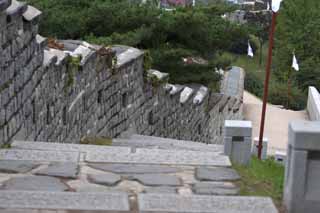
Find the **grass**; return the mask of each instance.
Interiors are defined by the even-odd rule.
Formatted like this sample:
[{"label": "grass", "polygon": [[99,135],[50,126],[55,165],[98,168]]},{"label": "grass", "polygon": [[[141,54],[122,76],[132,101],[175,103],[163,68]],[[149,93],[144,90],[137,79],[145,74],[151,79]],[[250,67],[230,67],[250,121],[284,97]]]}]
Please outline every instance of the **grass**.
[{"label": "grass", "polygon": [[95,145],[107,146],[111,146],[112,144],[112,140],[111,138],[99,137],[84,137],[80,140],[80,144]]},{"label": "grass", "polygon": [[251,162],[249,166],[245,166],[233,164],[234,169],[238,172],[242,179],[236,184],[240,187],[240,195],[247,196],[264,196],[271,197],[277,207],[281,210],[282,208],[283,189],[284,177],[284,166],[277,163],[272,159],[268,159],[263,161],[259,161],[257,157],[252,157]]}]

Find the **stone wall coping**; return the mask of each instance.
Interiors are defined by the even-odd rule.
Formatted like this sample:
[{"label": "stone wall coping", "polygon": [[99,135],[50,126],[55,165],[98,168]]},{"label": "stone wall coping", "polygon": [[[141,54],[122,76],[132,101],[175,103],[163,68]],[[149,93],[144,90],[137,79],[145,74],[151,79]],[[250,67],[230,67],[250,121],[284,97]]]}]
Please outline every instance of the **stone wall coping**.
[{"label": "stone wall coping", "polygon": [[320,151],[320,140],[319,142],[320,134],[320,122],[304,121],[294,121],[289,124],[289,144],[295,149],[300,149],[309,150]]}]

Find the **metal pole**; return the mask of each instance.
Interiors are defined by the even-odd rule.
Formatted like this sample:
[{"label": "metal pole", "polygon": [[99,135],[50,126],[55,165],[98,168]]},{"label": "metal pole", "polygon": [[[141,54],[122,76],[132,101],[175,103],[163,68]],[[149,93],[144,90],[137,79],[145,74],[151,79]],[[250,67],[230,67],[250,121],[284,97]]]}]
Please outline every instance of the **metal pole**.
[{"label": "metal pole", "polygon": [[265,122],[266,110],[268,98],[268,93],[270,76],[272,60],[272,53],[274,42],[274,35],[276,22],[277,14],[278,13],[272,12],[272,20],[269,37],[269,42],[268,59],[266,67],[266,73],[264,87],[264,91],[263,102],[262,111],[260,128],[259,143],[257,147],[258,149],[258,158],[261,159],[263,144],[264,128]]}]

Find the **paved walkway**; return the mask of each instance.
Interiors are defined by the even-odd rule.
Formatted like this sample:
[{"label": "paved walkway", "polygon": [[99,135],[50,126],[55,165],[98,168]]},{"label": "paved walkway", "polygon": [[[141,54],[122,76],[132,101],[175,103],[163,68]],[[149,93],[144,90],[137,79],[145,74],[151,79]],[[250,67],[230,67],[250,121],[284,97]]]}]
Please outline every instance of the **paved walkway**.
[{"label": "paved walkway", "polygon": [[[268,154],[274,154],[275,151],[285,151],[287,146],[288,140],[288,125],[290,121],[297,120],[304,120],[308,119],[307,111],[298,111],[286,110],[274,105],[268,104],[267,109],[265,128],[265,132],[264,137],[267,137],[269,140]],[[244,116],[246,120],[251,120],[253,123],[253,137],[258,137],[259,135],[260,124],[262,105],[262,101],[257,97],[246,91],[244,93]]]}]

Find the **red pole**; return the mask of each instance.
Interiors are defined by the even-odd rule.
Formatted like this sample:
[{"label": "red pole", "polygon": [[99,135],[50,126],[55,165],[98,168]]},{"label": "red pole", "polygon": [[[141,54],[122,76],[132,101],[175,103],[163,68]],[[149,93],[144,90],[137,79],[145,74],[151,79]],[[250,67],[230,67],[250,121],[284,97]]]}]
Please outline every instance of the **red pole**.
[{"label": "red pole", "polygon": [[262,111],[260,128],[259,143],[257,147],[258,149],[258,158],[261,159],[263,144],[264,129],[266,112],[267,103],[268,97],[268,93],[270,76],[272,60],[272,53],[274,42],[274,36],[276,21],[277,13],[273,12],[272,13],[272,20],[269,37],[269,42],[268,59],[266,67],[266,73],[264,87],[264,91],[263,102]]}]

